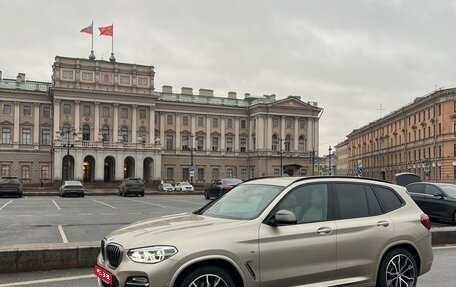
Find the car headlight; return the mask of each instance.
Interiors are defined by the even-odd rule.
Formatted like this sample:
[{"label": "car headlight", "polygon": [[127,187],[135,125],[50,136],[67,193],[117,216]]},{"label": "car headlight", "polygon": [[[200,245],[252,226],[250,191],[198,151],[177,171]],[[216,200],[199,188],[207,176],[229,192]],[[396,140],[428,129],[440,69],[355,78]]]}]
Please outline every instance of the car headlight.
[{"label": "car headlight", "polygon": [[150,246],[152,247],[147,247],[132,249],[128,251],[128,257],[133,261],[138,263],[142,263],[153,264],[158,263],[176,254],[179,251],[173,246]]}]

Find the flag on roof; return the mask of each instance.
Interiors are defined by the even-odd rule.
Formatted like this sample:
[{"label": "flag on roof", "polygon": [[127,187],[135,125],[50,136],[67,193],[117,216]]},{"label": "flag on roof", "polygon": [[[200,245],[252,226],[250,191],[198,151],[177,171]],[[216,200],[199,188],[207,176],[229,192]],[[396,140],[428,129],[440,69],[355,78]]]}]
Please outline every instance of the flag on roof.
[{"label": "flag on roof", "polygon": [[109,25],[111,26],[99,27],[98,28],[100,32],[100,35],[111,36],[113,36],[113,25]]},{"label": "flag on roof", "polygon": [[88,26],[82,29],[80,32],[91,34],[93,34],[93,23]]}]

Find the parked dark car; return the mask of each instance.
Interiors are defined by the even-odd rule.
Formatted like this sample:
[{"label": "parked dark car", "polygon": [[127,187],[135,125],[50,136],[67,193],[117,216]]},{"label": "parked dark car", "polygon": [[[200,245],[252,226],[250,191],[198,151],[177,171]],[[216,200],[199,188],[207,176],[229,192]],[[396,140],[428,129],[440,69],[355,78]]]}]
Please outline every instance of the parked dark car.
[{"label": "parked dark car", "polygon": [[18,197],[22,197],[23,195],[23,184],[21,180],[18,177],[14,176],[4,176],[0,177],[0,196],[5,195],[15,195]]},{"label": "parked dark car", "polygon": [[415,182],[406,186],[407,190],[412,198],[417,204],[431,219],[431,220],[449,222],[456,224],[456,185],[447,183],[419,182]]},{"label": "parked dark car", "polygon": [[72,180],[69,181],[64,181],[62,185],[59,188],[59,194],[62,198],[63,197],[67,195],[75,195],[80,197],[84,197],[85,193],[85,189],[83,185],[80,181]]},{"label": "parked dark car", "polygon": [[139,196],[144,196],[145,190],[145,186],[144,181],[140,178],[135,177],[131,177],[129,178],[124,178],[120,185],[119,186],[119,196],[126,196],[129,194],[135,194],[136,196],[141,195]]},{"label": "parked dark car", "polygon": [[214,182],[212,184],[210,187],[204,190],[204,195],[206,199],[218,198],[230,190],[242,183],[243,181],[239,179],[231,178],[224,178],[226,179],[221,179]]}]

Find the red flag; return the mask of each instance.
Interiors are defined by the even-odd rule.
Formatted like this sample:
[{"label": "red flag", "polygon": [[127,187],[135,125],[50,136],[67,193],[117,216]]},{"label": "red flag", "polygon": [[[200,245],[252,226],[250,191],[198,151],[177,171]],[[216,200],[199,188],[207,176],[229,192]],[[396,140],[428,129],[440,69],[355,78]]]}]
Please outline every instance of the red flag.
[{"label": "red flag", "polygon": [[111,26],[99,27],[98,28],[100,32],[100,35],[111,36],[113,36],[113,25],[109,25]]},{"label": "red flag", "polygon": [[93,34],[93,24],[90,24],[90,25],[82,29],[80,32],[91,34]]}]

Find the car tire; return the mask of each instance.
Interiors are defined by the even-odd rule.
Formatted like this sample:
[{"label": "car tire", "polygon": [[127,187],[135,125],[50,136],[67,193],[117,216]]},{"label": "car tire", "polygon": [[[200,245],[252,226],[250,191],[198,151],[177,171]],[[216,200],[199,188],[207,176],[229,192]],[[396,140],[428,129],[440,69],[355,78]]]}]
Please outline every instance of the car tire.
[{"label": "car tire", "polygon": [[407,282],[408,286],[412,287],[416,286],[417,282],[417,277],[419,272],[416,261],[414,257],[410,252],[405,249],[401,248],[397,248],[390,251],[383,257],[378,274],[376,286],[381,287],[403,286],[396,283]]},{"label": "car tire", "polygon": [[81,193],[80,197],[84,197],[86,195],[82,194]]},{"label": "car tire", "polygon": [[210,199],[206,191],[204,193],[205,199]]},{"label": "car tire", "polygon": [[143,197],[144,197],[144,192],[140,193],[140,196]]},{"label": "car tire", "polygon": [[[192,271],[184,276],[177,286],[180,287],[203,286],[233,287],[236,286],[234,281],[231,277],[228,272],[221,268],[216,266],[202,266]],[[214,283],[219,282],[216,284]]]}]

